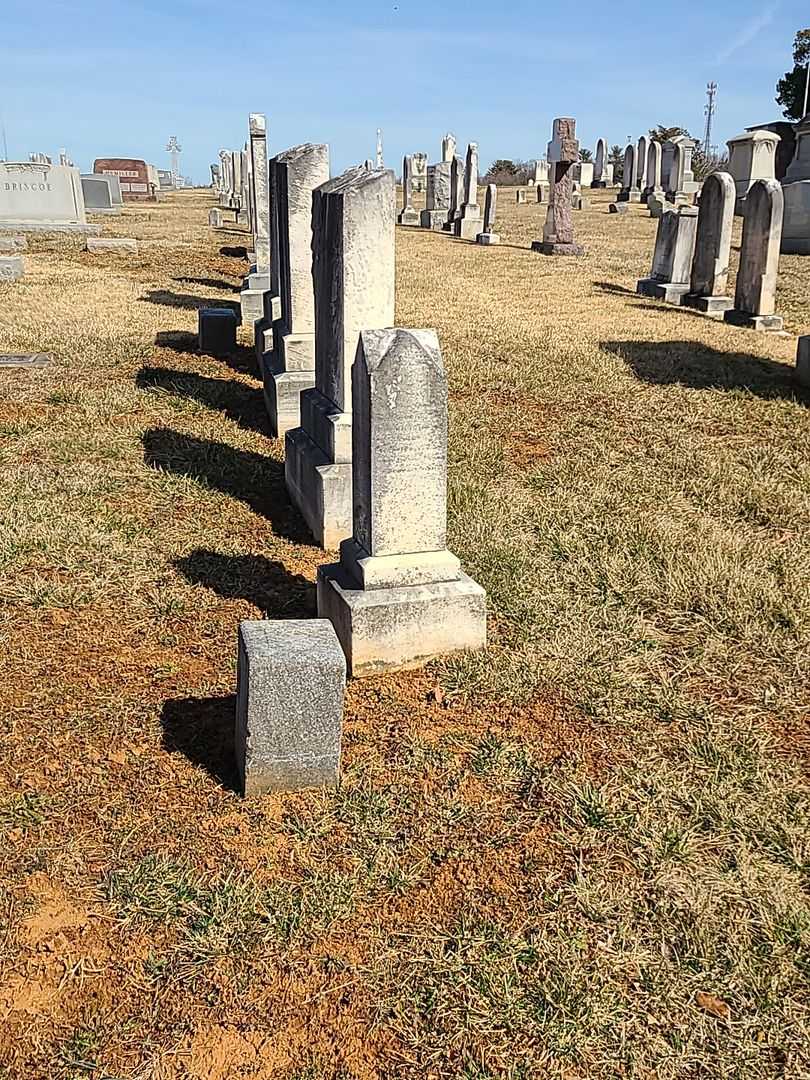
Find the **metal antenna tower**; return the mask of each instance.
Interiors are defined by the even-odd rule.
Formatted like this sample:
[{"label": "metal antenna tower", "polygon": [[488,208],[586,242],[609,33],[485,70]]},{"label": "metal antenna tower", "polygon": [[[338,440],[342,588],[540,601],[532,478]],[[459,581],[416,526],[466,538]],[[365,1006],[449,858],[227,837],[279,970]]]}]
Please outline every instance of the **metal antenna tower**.
[{"label": "metal antenna tower", "polygon": [[182,148],[179,144],[176,136],[172,135],[169,139],[165,150],[171,154],[171,172],[174,182],[174,186],[177,187],[180,174],[179,158]]},{"label": "metal antenna tower", "polygon": [[711,136],[713,121],[716,109],[716,96],[718,87],[714,81],[707,84],[707,102],[704,108],[706,119],[703,144],[703,151],[705,156],[709,157],[711,149]]}]

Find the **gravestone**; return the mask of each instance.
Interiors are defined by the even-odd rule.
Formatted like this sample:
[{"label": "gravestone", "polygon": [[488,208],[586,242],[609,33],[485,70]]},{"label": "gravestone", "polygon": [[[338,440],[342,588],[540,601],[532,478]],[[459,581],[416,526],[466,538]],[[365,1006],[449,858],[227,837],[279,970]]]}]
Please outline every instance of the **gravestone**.
[{"label": "gravestone", "polygon": [[641,193],[645,186],[645,182],[647,163],[647,148],[648,142],[646,136],[642,135],[637,142],[635,161],[635,176],[634,185]]},{"label": "gravestone", "polygon": [[113,195],[108,178],[103,176],[83,175],[81,181],[85,208],[88,213],[95,213],[116,214],[120,213],[120,206],[113,203]]},{"label": "gravestone", "polygon": [[782,330],[783,319],[775,314],[776,292],[784,200],[781,186],[777,180],[757,180],[747,192],[740,259],[736,282],[734,308],[725,312],[725,321],[757,330]]},{"label": "gravestone", "polygon": [[342,720],[346,673],[346,661],[331,624],[323,619],[242,621],[239,626],[235,748],[242,793],[248,797],[274,791],[290,791],[313,787],[335,787],[339,778]]},{"label": "gravestone", "polygon": [[441,231],[448,219],[451,199],[451,163],[444,161],[428,167],[427,178],[426,209],[421,212],[420,219],[421,227],[437,231]]},{"label": "gravestone", "polygon": [[454,235],[459,238],[474,241],[481,230],[482,221],[481,212],[477,199],[477,194],[479,167],[479,156],[477,143],[468,144],[464,174],[464,200],[454,224]]},{"label": "gravestone", "polygon": [[215,228],[220,228],[223,222],[221,209],[217,207],[212,207],[209,211],[208,222],[209,226]]},{"label": "gravestone", "polygon": [[689,293],[684,296],[683,304],[716,318],[722,318],[725,311],[733,307],[731,298],[727,295],[728,277],[736,192],[734,180],[730,174],[725,172],[716,172],[708,176],[703,186],[699,208],[694,257],[692,267]]},{"label": "gravestone", "polygon": [[71,232],[96,235],[100,230],[100,225],[87,225],[80,174],[75,168],[30,162],[0,162],[0,231],[20,232]]},{"label": "gravestone", "polygon": [[607,177],[605,167],[607,163],[608,149],[606,140],[600,138],[597,142],[594,158],[594,169],[593,178],[591,184],[592,188],[604,188],[607,184]]},{"label": "gravestone", "polygon": [[428,159],[428,155],[422,152],[418,152],[411,155],[411,168],[412,190],[421,193],[426,191]]},{"label": "gravestone", "polygon": [[536,201],[539,204],[546,204],[549,202],[550,192],[550,184],[547,182],[540,182],[535,185]]},{"label": "gravestone", "polygon": [[692,171],[692,156],[697,143],[688,137],[678,135],[662,144],[662,183],[668,200],[677,206],[687,203],[698,190],[699,186]]},{"label": "gravestone", "polygon": [[618,202],[640,202],[641,194],[635,183],[636,165],[636,148],[631,144],[626,147],[624,155],[622,188],[617,197]]},{"label": "gravestone", "polygon": [[575,136],[575,120],[571,118],[556,118],[553,122],[553,139],[548,145],[547,155],[552,171],[548,208],[542,241],[535,241],[532,245],[532,250],[548,255],[584,255],[584,248],[574,240],[573,220],[571,215],[573,187],[572,166],[579,158],[579,144]]},{"label": "gravestone", "polygon": [[21,368],[28,369],[32,368],[36,369],[48,366],[52,360],[49,354],[38,353],[36,354],[0,354],[0,368]]},{"label": "gravestone", "polygon": [[7,284],[17,280],[23,276],[24,272],[24,262],[22,257],[18,255],[0,257],[0,283]]},{"label": "gravestone", "polygon": [[517,205],[522,205],[526,204],[526,191],[522,188],[518,188],[516,191],[516,201],[515,199]]},{"label": "gravestone", "polygon": [[735,214],[741,217],[744,213],[745,200],[753,184],[759,179],[775,179],[775,163],[777,148],[780,142],[780,136],[774,132],[766,130],[747,131],[727,141],[729,153],[728,171],[734,179],[736,187],[736,199]]},{"label": "gravestone", "polygon": [[240,297],[243,324],[252,325],[264,315],[264,294],[270,290],[270,220],[266,118],[263,114],[253,113],[249,117],[249,161],[251,221],[255,255],[255,267],[244,281]]},{"label": "gravestone", "polygon": [[397,223],[402,226],[412,227],[420,225],[420,216],[413,206],[414,161],[412,156],[405,156],[403,160],[403,207],[397,218]]},{"label": "gravestone", "polygon": [[685,206],[678,209],[665,212],[659,220],[655,244],[651,274],[637,283],[637,293],[678,305],[690,288],[690,278],[697,230],[698,212],[696,207]]},{"label": "gravestone", "polygon": [[608,205],[608,212],[615,214],[625,214],[629,213],[629,202],[614,202]]},{"label": "gravestone", "polygon": [[662,143],[657,140],[650,140],[647,152],[645,181],[642,193],[642,201],[647,203],[651,197],[659,201],[664,202],[664,191],[662,185]]},{"label": "gravestone", "polygon": [[138,245],[136,238],[124,238],[120,237],[112,238],[97,238],[89,237],[86,242],[86,249],[89,253],[96,254],[114,253],[115,254],[126,254],[137,253]]},{"label": "gravestone", "polygon": [[329,180],[329,149],[325,144],[304,144],[282,152],[273,159],[271,180],[272,187],[274,263],[273,284],[278,291],[280,312],[272,324],[272,352],[262,359],[264,393],[272,434],[281,437],[300,424],[300,393],[315,387],[315,317],[312,270],[312,214],[313,192]]},{"label": "gravestone", "polygon": [[795,132],[796,144],[794,157],[786,171],[783,182],[784,210],[781,251],[787,254],[810,255],[810,113],[798,125]]},{"label": "gravestone", "polygon": [[351,370],[361,330],[393,325],[394,317],[394,269],[395,185],[392,171],[368,171],[359,166],[322,185],[313,192],[312,237],[315,325],[315,387],[301,394],[301,426],[286,432],[285,478],[290,497],[301,512],[318,544],[332,550],[352,532],[351,466]]},{"label": "gravestone", "polygon": [[797,381],[802,385],[810,388],[810,335],[799,337],[797,349],[796,370]]},{"label": "gravestone", "polygon": [[238,319],[236,311],[231,308],[212,308],[198,308],[198,348],[200,353],[215,356],[226,356],[235,354],[237,346],[236,336]]},{"label": "gravestone", "polygon": [[593,186],[594,166],[593,162],[583,162],[581,161],[574,164],[572,172],[574,182],[582,188]]},{"label": "gravestone", "polygon": [[456,158],[457,144],[455,135],[451,133],[447,133],[442,140],[442,163],[450,163]]},{"label": "gravestone", "polygon": [[485,591],[461,571],[459,560],[446,548],[447,458],[447,384],[436,334],[427,330],[382,329],[362,332],[353,371],[353,535],[341,544],[340,563],[318,567],[318,615],[331,620],[347,658],[350,673],[357,677],[414,665],[446,653],[483,648],[486,642]]},{"label": "gravestone", "polygon": [[497,206],[497,187],[493,184],[489,184],[486,189],[483,224],[483,231],[477,235],[476,242],[481,245],[488,246],[500,244],[500,236],[494,232]]},{"label": "gravestone", "polygon": [[95,160],[93,167],[93,175],[109,175],[118,177],[121,191],[124,201],[157,201],[158,184],[151,167],[143,159],[109,158],[100,158]]}]

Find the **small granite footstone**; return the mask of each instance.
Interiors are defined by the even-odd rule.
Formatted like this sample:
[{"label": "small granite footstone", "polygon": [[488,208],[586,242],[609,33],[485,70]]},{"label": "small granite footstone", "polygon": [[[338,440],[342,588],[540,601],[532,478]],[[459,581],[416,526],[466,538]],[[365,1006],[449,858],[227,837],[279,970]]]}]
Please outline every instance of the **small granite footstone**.
[{"label": "small granite footstone", "polygon": [[98,254],[114,253],[116,254],[137,253],[138,247],[137,240],[133,238],[98,238],[88,237],[86,244],[86,249],[89,253]]},{"label": "small granite footstone", "polygon": [[629,210],[629,202],[617,202],[609,205],[609,213],[618,214],[626,214]]},{"label": "small granite footstone", "polygon": [[198,312],[198,346],[201,353],[214,356],[225,356],[234,354],[236,350],[236,336],[238,320],[236,311],[230,308],[201,308]]},{"label": "small granite footstone", "polygon": [[27,249],[27,238],[24,236],[4,236],[0,235],[0,254],[13,254]]},{"label": "small granite footstone", "polygon": [[4,282],[9,283],[22,277],[24,272],[24,263],[22,257],[18,256],[10,256],[6,257],[0,257],[0,283]]},{"label": "small granite footstone", "polygon": [[50,363],[51,357],[47,354],[0,354],[0,367],[11,368],[34,368],[45,367]]},{"label": "small granite footstone", "polygon": [[238,772],[244,796],[253,796],[272,791],[290,791],[313,787],[335,787],[339,778],[342,720],[346,673],[345,659],[332,625],[325,619],[301,620],[244,621],[239,626],[235,747]]}]

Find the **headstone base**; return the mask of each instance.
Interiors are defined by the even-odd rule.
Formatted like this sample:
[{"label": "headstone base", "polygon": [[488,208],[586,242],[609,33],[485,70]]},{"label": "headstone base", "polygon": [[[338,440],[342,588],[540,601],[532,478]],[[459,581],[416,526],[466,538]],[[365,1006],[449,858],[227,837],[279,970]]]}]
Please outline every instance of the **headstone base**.
[{"label": "headstone base", "polygon": [[246,287],[240,292],[240,302],[242,317],[242,322],[247,325],[253,325],[258,321],[263,319],[264,311],[264,298],[266,290]]},{"label": "headstone base", "polygon": [[733,301],[730,297],[693,295],[687,293],[682,300],[682,305],[701,312],[712,318],[723,319],[725,312],[733,307]]},{"label": "headstone base", "polygon": [[339,563],[317,568],[318,618],[328,618],[332,624],[346,656],[349,673],[354,677],[364,677],[387,671],[420,666],[436,656],[481,649],[486,646],[486,606],[484,589],[462,572],[457,580],[431,584],[362,590],[357,588],[343,566]]},{"label": "headstone base", "polygon": [[23,257],[17,256],[0,257],[0,282],[11,282],[20,279],[24,273],[24,266]]},{"label": "headstone base", "polygon": [[289,791],[312,787],[335,787],[339,778],[342,720],[346,672],[345,658],[332,626],[325,620],[303,620],[243,621],[239,626],[235,750],[242,792],[248,797],[271,791]]},{"label": "headstone base", "polygon": [[485,232],[483,233],[479,233],[476,238],[476,243],[480,245],[487,246],[500,245],[500,235],[492,232]]},{"label": "headstone base", "polygon": [[689,292],[690,284],[686,283],[661,282],[651,278],[638,280],[636,291],[639,295],[643,295],[677,305],[682,305],[683,297]]},{"label": "headstone base", "polygon": [[800,337],[798,341],[796,365],[796,374],[798,382],[803,386],[810,387],[810,335]]},{"label": "headstone base", "polygon": [[297,371],[273,370],[273,361],[265,363],[263,375],[264,397],[271,434],[275,437],[284,438],[287,432],[300,426],[300,396],[303,391],[313,388],[315,384],[315,371]]},{"label": "headstone base", "polygon": [[580,194],[575,193],[572,197],[572,210],[584,210],[589,208],[590,204],[588,199]]},{"label": "headstone base", "polygon": [[420,217],[420,223],[422,228],[434,231],[442,231],[447,222],[447,210],[422,210]]},{"label": "headstone base", "polygon": [[397,218],[397,223],[402,226],[411,227],[418,227],[420,224],[420,213],[412,207],[401,210]]},{"label": "headstone base", "polygon": [[603,179],[598,181],[593,181],[589,186],[593,189],[602,189],[607,187],[607,183]]},{"label": "headstone base", "polygon": [[201,308],[198,312],[198,347],[200,353],[215,356],[225,356],[234,354],[236,350],[237,316],[235,310],[228,308]]},{"label": "headstone base", "polygon": [[285,432],[285,482],[291,499],[304,518],[317,544],[327,550],[337,550],[341,542],[349,537],[352,531],[352,467],[350,462],[335,464],[301,426]]},{"label": "headstone base", "polygon": [[730,324],[759,331],[779,331],[783,329],[783,317],[776,315],[753,315],[733,308],[725,313],[724,320]]},{"label": "headstone base", "polygon": [[13,254],[27,249],[27,238],[24,236],[2,236],[0,233],[0,253],[4,254],[8,253]]},{"label": "headstone base", "polygon": [[455,237],[474,242],[477,236],[481,231],[483,224],[483,218],[480,216],[462,216],[454,222],[453,232]]},{"label": "headstone base", "polygon": [[120,254],[137,253],[138,249],[138,244],[136,239],[132,238],[97,238],[89,237],[86,242],[86,248],[87,252],[96,254],[111,253]]},{"label": "headstone base", "polygon": [[641,203],[641,193],[639,190],[635,189],[628,191],[623,189],[617,196],[617,202]]},{"label": "headstone base", "polygon": [[563,243],[548,241],[534,241],[530,250],[547,255],[581,256],[585,254],[585,250],[583,246],[575,242],[567,243]]}]

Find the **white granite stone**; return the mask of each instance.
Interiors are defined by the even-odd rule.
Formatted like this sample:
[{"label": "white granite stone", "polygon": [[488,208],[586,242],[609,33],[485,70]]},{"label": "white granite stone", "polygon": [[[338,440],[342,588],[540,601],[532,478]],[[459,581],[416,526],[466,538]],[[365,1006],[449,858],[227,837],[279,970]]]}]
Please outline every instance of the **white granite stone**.
[{"label": "white granite stone", "polygon": [[744,210],[745,200],[753,184],[759,179],[775,179],[775,161],[777,148],[781,136],[768,130],[760,129],[750,132],[745,132],[727,141],[729,153],[728,171],[735,181],[737,197],[735,213],[742,216]]}]

